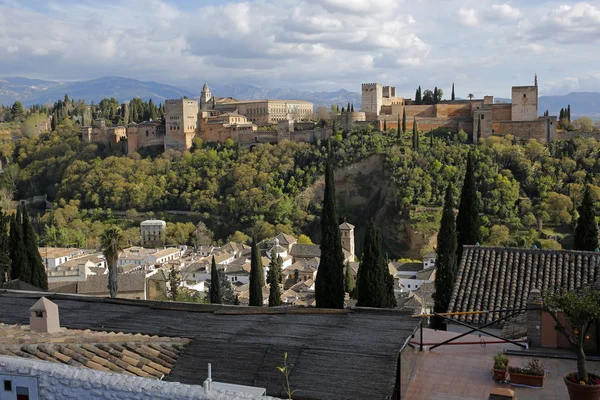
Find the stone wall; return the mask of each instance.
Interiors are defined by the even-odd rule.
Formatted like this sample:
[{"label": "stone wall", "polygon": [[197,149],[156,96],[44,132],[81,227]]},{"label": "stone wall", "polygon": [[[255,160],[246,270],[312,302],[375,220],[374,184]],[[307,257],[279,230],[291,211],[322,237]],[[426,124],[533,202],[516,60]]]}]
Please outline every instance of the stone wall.
[{"label": "stone wall", "polygon": [[491,106],[492,112],[492,117],[494,122],[501,121],[512,121],[512,104],[495,104]]},{"label": "stone wall", "polygon": [[535,139],[542,143],[546,143],[550,140],[554,140],[557,136],[556,132],[557,122],[556,117],[543,117],[533,121],[505,121],[493,122],[493,134],[510,134],[516,137],[527,139]]},{"label": "stone wall", "polygon": [[383,104],[383,85],[376,83],[362,84],[362,111],[369,114],[379,115],[381,108]]},{"label": "stone wall", "polygon": [[535,121],[538,117],[538,86],[516,86],[512,88],[512,121]]},{"label": "stone wall", "polygon": [[30,395],[32,399],[38,398],[32,396],[35,391],[39,391],[39,399],[44,400],[79,399],[108,399],[131,400],[155,399],[160,400],[182,400],[186,399],[209,400],[226,400],[249,399],[276,400],[270,397],[246,395],[218,389],[214,387],[206,394],[202,386],[185,385],[175,382],[168,382],[115,373],[111,373],[84,368],[78,368],[56,363],[33,360],[17,357],[0,356],[0,375],[5,379],[19,379],[19,385],[27,385],[30,389]]},{"label": "stone wall", "polygon": [[127,134],[127,150],[128,154],[137,151],[138,149],[153,146],[164,146],[165,137],[164,128],[161,124],[155,123],[144,123],[137,125],[129,125],[126,130]]}]

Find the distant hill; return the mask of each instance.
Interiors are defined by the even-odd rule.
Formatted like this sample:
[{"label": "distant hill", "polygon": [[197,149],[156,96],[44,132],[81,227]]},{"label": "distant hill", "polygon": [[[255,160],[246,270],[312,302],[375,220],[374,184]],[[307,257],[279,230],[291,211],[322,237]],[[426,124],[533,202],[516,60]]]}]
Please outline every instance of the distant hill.
[{"label": "distant hill", "polygon": [[[17,77],[0,79],[0,104],[11,105],[18,100],[27,106],[49,102],[53,103],[67,94],[70,98],[98,102],[104,98],[114,97],[121,102],[126,102],[135,97],[139,97],[146,101],[151,98],[156,102],[162,102],[166,99],[180,98],[186,96],[192,98],[198,98],[200,94],[200,88],[183,88],[152,82],[148,82],[119,77],[106,77],[87,81],[61,82],[38,80]],[[289,89],[267,89],[245,84],[216,85],[210,85],[213,95],[221,97],[233,97],[239,99],[294,99],[312,101],[315,106],[337,104],[341,106],[349,102],[355,104],[355,108],[360,108],[361,94],[342,90],[334,92],[312,92]]]},{"label": "distant hill", "polygon": [[132,79],[117,77],[106,77],[92,80],[71,82],[59,82],[36,80],[32,80],[25,78],[10,78],[0,79],[0,104],[10,105],[17,100],[21,101],[26,107],[35,104],[43,104],[47,102],[53,103],[59,99],[63,98],[65,94],[74,99],[82,99],[88,102],[98,102],[104,98],[114,97],[121,102],[128,101],[135,97],[139,97],[145,100],[152,99],[157,102],[164,102],[165,98],[195,97],[194,93],[173,86],[152,82],[144,82]]},{"label": "distant hill", "polygon": [[594,92],[574,92],[565,95],[553,96],[541,96],[539,99],[539,111],[541,115],[545,110],[549,110],[550,115],[554,115],[558,116],[561,108],[566,108],[570,103],[571,109],[571,114],[572,120],[576,117],[587,116],[594,119],[600,119],[600,93]]}]

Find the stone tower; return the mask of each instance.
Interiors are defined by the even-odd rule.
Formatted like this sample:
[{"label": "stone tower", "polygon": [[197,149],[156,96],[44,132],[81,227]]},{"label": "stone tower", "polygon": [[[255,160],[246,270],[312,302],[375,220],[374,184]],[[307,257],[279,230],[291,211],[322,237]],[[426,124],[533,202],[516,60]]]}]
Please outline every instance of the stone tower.
[{"label": "stone tower", "polygon": [[344,249],[351,253],[353,260],[355,255],[355,251],[354,226],[344,221],[339,227],[343,249]]},{"label": "stone tower", "polygon": [[210,108],[210,101],[212,97],[210,90],[206,82],[203,87],[200,99],[200,109],[201,111],[206,110]]},{"label": "stone tower", "polygon": [[[382,84],[376,83],[366,83],[362,85],[362,111],[366,113],[377,116],[380,114],[381,108],[383,104],[383,88]],[[389,94],[389,88],[388,91]]]}]

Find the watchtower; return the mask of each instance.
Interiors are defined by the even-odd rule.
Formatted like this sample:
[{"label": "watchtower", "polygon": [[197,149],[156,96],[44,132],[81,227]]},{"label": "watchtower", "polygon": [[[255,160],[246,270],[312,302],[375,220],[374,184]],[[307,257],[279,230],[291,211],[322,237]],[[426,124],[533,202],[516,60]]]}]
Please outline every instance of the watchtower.
[{"label": "watchtower", "polygon": [[383,104],[383,88],[382,84],[376,83],[366,83],[362,85],[362,111],[368,114],[372,114],[376,116],[380,115],[381,107]]},{"label": "watchtower", "polygon": [[339,227],[342,245],[342,248],[346,250],[351,253],[353,259],[355,255],[355,249],[354,226],[344,221]]}]

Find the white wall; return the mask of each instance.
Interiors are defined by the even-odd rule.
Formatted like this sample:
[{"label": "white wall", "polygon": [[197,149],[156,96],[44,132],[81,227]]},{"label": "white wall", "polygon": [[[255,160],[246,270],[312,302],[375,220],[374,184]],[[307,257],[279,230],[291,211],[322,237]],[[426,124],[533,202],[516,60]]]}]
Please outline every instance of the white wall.
[{"label": "white wall", "polygon": [[[140,400],[144,399],[171,400],[183,400],[187,399],[206,400],[228,400],[247,399],[276,400],[270,397],[255,396],[218,389],[214,387],[206,395],[202,386],[185,385],[175,382],[169,382],[83,368],[79,368],[60,364],[16,357],[0,356],[0,398],[10,400],[16,399],[15,385],[26,385],[30,387],[30,400],[91,399],[99,399]],[[3,391],[4,387],[2,380],[2,376],[9,376],[17,382],[13,387],[14,398]],[[35,391],[39,388],[39,396]],[[35,384],[37,379],[37,388]]]}]

